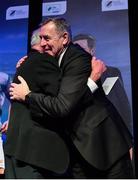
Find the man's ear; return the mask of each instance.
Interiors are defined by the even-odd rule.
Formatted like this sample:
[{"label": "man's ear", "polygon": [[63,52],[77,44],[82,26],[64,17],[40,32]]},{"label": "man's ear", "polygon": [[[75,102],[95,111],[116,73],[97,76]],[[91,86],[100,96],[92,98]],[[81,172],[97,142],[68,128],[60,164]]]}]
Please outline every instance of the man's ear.
[{"label": "man's ear", "polygon": [[67,44],[69,40],[69,36],[67,32],[66,31],[63,35],[64,40],[63,41],[63,45],[66,45]]}]

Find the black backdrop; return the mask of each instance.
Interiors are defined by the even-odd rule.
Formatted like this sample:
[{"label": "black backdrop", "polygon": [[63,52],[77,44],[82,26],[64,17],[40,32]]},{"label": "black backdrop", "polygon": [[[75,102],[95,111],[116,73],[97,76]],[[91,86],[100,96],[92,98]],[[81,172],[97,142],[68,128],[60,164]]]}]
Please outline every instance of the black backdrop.
[{"label": "black backdrop", "polygon": [[131,63],[131,68],[132,86],[132,98],[133,114],[133,118],[134,136],[134,160],[135,168],[136,178],[138,178],[138,108],[137,103],[138,105],[138,33],[137,22],[136,18],[138,15],[138,11],[136,7],[137,7],[137,0],[129,0],[129,20],[130,44]]},{"label": "black backdrop", "polygon": [[29,1],[29,12],[28,27],[28,53],[30,50],[30,39],[32,31],[38,28],[38,26],[42,19],[42,0],[36,0],[38,1],[30,0]]}]

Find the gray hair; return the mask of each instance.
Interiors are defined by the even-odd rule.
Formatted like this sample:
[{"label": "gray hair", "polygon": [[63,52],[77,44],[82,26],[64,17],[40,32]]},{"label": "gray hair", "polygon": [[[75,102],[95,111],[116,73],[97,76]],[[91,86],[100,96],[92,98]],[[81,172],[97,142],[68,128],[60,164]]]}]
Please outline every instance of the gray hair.
[{"label": "gray hair", "polygon": [[63,18],[59,18],[55,17],[57,18],[49,18],[44,21],[40,24],[41,27],[49,23],[49,22],[53,22],[55,25],[58,32],[61,33],[67,32],[70,39],[71,41],[72,37],[71,27],[70,24],[66,21],[67,20]]},{"label": "gray hair", "polygon": [[35,45],[40,43],[41,40],[39,35],[40,29],[36,29],[38,30],[33,31],[31,38],[31,46]]}]

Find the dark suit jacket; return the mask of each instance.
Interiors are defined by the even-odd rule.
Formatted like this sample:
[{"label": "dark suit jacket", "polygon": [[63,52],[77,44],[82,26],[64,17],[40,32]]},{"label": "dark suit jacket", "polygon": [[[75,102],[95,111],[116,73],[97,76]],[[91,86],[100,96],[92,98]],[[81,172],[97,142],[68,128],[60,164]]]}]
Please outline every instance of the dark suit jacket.
[{"label": "dark suit jacket", "polygon": [[126,93],[124,87],[123,81],[120,70],[119,69],[114,67],[108,66],[106,71],[103,74],[101,78],[101,82],[103,83],[107,77],[119,77],[119,79],[118,79],[108,95],[107,96],[107,97],[112,103],[116,108],[120,114],[126,125],[131,133],[133,132],[132,124],[132,120],[131,109],[129,101]]},{"label": "dark suit jacket", "polygon": [[74,144],[83,157],[92,165],[98,169],[105,170],[109,168],[126,153],[132,145],[131,136],[128,130],[124,124],[121,118],[116,110],[108,100],[105,96],[104,91],[100,87],[96,92],[92,94],[90,90],[87,86],[87,80],[89,76],[91,69],[90,55],[87,53],[77,45],[70,44],[63,57],[61,65],[62,74],[62,78],[59,91],[57,97],[44,96],[43,94],[34,93],[30,93],[26,98],[26,103],[29,103],[30,108],[32,113],[42,114],[42,110],[46,115],[47,113],[52,116],[59,117],[63,122],[65,131],[71,139]]},{"label": "dark suit jacket", "polygon": [[[11,107],[10,118],[8,130],[7,135],[7,140],[5,146],[5,154],[13,156],[17,159],[33,165],[54,171],[59,173],[63,173],[67,169],[69,161],[69,157],[68,152],[66,145],[64,141],[60,135],[62,130],[62,124],[56,122],[54,118],[50,118],[47,114],[43,120],[40,116],[31,116],[28,105],[13,100]],[[46,54],[41,54],[35,51],[28,54],[28,59],[24,62],[20,68],[18,68],[14,78],[14,82],[18,83],[17,75],[20,75],[26,80],[30,88],[35,92],[39,93],[43,93],[46,95],[54,96],[57,94],[60,81],[60,74],[61,72],[58,66],[57,61],[52,57]]]}]

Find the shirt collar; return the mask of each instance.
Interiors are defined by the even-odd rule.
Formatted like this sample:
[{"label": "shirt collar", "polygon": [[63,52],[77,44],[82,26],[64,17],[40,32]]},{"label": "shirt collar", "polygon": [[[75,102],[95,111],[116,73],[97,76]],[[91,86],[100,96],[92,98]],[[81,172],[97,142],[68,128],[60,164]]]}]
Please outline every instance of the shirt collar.
[{"label": "shirt collar", "polygon": [[61,62],[64,55],[68,47],[68,46],[65,48],[64,49],[60,55],[59,58],[58,63],[60,67],[61,63]]}]

